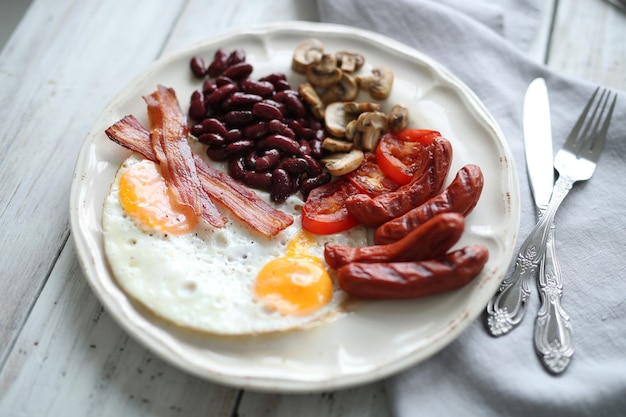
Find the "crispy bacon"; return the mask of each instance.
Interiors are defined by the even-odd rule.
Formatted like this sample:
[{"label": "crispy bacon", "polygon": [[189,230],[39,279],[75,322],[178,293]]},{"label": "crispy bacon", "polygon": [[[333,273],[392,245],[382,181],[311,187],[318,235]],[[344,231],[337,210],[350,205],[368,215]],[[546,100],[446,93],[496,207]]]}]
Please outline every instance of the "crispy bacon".
[{"label": "crispy bacon", "polygon": [[148,115],[150,122],[150,138],[153,150],[160,165],[162,174],[179,204],[190,207],[196,215],[201,216],[202,208],[200,196],[200,184],[191,149],[187,141],[188,135],[188,129],[185,116],[181,109],[173,89],[159,85],[153,93],[143,97],[148,107]]},{"label": "crispy bacon", "polygon": [[[268,237],[274,236],[294,222],[293,218],[285,213],[272,207],[256,194],[227,175],[209,166],[199,156],[194,156],[194,160],[202,188],[205,193],[227,208],[238,218],[247,224],[253,229]],[[147,158],[156,161],[156,157],[150,143],[149,133],[137,120],[134,116],[128,115],[104,131],[111,140],[126,148],[138,153]]]}]

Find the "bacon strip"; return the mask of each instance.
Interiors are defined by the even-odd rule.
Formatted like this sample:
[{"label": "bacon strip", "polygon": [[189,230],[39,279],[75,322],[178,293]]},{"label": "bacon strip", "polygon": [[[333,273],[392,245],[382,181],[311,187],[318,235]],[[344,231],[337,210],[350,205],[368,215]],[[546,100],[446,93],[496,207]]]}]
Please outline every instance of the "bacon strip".
[{"label": "bacon strip", "polygon": [[[285,213],[272,207],[256,194],[227,175],[209,166],[199,156],[194,156],[194,160],[202,188],[204,192],[231,211],[235,216],[266,237],[273,237],[293,223],[294,219]],[[138,153],[147,158],[156,161],[156,157],[150,143],[149,133],[137,120],[134,116],[128,115],[104,131],[111,140],[126,148]]]},{"label": "bacon strip", "polygon": [[190,207],[196,215],[200,216],[203,212],[200,200],[200,185],[191,150],[187,141],[188,135],[188,129],[185,116],[180,107],[173,89],[159,85],[153,93],[143,97],[148,107],[148,115],[150,122],[150,137],[153,150],[160,165],[162,174],[171,190],[180,204]]}]

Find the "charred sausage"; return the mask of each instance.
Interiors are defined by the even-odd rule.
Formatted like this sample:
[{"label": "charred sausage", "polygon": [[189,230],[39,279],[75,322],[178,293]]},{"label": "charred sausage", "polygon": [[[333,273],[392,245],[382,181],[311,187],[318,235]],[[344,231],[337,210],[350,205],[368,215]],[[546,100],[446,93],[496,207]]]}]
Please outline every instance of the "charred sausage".
[{"label": "charred sausage", "polygon": [[446,253],[460,238],[464,229],[464,217],[457,213],[446,213],[434,217],[398,241],[390,244],[358,247],[354,247],[338,244],[327,244],[324,249],[325,262],[333,269],[337,269],[344,265],[352,262],[375,263],[386,262],[417,261],[437,257]]},{"label": "charred sausage", "polygon": [[480,197],[483,188],[484,180],[481,169],[477,165],[469,164],[460,169],[455,178],[443,192],[401,216],[384,223],[375,230],[374,239],[376,244],[389,244],[401,239],[408,234],[415,228],[439,214],[453,212],[467,216],[475,207]]},{"label": "charred sausage", "polygon": [[346,201],[346,205],[350,214],[362,224],[372,227],[377,227],[386,222],[401,215],[418,206],[441,192],[448,174],[452,158],[452,147],[448,140],[442,137],[438,137],[433,140],[428,149],[428,160],[425,168],[417,172],[410,183],[400,187],[396,190],[374,197],[363,194],[359,194],[349,197]]},{"label": "charred sausage", "polygon": [[342,290],[355,297],[374,299],[396,299],[417,298],[445,292],[464,286],[479,274],[488,260],[488,249],[481,245],[472,245],[456,250],[436,259],[414,262],[370,263],[362,263],[358,262],[350,263],[338,269],[337,274],[338,281]]}]

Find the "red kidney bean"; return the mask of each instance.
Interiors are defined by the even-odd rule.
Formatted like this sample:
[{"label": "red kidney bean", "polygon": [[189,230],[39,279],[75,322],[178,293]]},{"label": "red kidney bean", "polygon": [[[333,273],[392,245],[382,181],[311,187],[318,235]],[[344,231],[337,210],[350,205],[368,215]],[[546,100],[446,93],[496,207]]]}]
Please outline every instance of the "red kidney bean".
[{"label": "red kidney bean", "polygon": [[228,77],[221,75],[214,79],[217,87],[220,87],[227,84],[236,84],[236,82],[232,79]]},{"label": "red kidney bean", "polygon": [[284,73],[279,72],[275,72],[259,78],[260,81],[267,81],[273,84],[274,84],[279,81],[286,81],[287,79],[286,74]]},{"label": "red kidney bean", "polygon": [[309,142],[311,151],[310,155],[314,158],[317,159],[321,159],[324,155],[324,150],[322,146],[322,141],[320,140],[315,139],[310,141]]},{"label": "red kidney bean", "polygon": [[291,175],[290,178],[290,193],[294,193],[300,190],[302,183],[305,179],[306,178],[302,175]]},{"label": "red kidney bean", "polygon": [[245,169],[249,171],[254,171],[255,167],[256,161],[258,157],[256,150],[250,150],[244,155],[243,160]]},{"label": "red kidney bean", "polygon": [[200,124],[202,128],[203,133],[213,133],[218,134],[224,138],[228,132],[226,127],[223,122],[213,117],[211,117],[203,120]]},{"label": "red kidney bean", "polygon": [[264,98],[270,97],[275,91],[274,85],[268,81],[256,81],[249,78],[245,78],[239,82],[240,87],[243,92],[254,94],[261,96]]},{"label": "red kidney bean", "polygon": [[278,80],[274,85],[276,90],[278,91],[289,90],[292,88],[291,85],[288,81],[284,80]]},{"label": "red kidney bean", "polygon": [[249,124],[254,121],[254,116],[252,111],[246,110],[234,110],[228,112],[224,114],[224,121],[227,125],[239,127],[243,127]]},{"label": "red kidney bean", "polygon": [[211,105],[215,105],[220,103],[232,94],[238,90],[238,86],[233,83],[229,84],[225,84],[221,86],[216,89],[208,96],[206,100],[207,104]]},{"label": "red kidney bean", "polygon": [[214,55],[213,61],[209,65],[207,69],[207,74],[211,77],[215,77],[221,74],[228,66],[229,52],[222,48],[219,48]]},{"label": "red kidney bean", "polygon": [[253,188],[259,189],[265,191],[270,191],[272,183],[273,176],[271,172],[262,172],[262,173],[251,171],[246,171],[241,179],[243,183]]},{"label": "red kidney bean", "polygon": [[215,147],[217,148],[208,147],[206,151],[207,156],[211,159],[215,161],[226,161],[229,155],[226,152],[225,147]]},{"label": "red kidney bean", "polygon": [[223,71],[222,76],[230,78],[234,80],[238,80],[246,77],[250,75],[253,71],[253,67],[251,64],[244,62],[240,62],[229,66]]},{"label": "red kidney bean", "polygon": [[241,154],[246,152],[255,148],[255,143],[251,140],[243,139],[238,141],[230,143],[225,146],[225,151],[228,156]]},{"label": "red kidney bean", "polygon": [[311,129],[307,127],[302,123],[304,121],[293,119],[288,122],[288,127],[293,130],[297,138],[301,139],[305,139],[309,140],[314,138],[315,132]]},{"label": "red kidney bean", "polygon": [[189,115],[192,119],[197,120],[202,120],[206,115],[206,108],[204,99],[204,95],[198,89],[192,93],[189,110]]},{"label": "red kidney bean", "polygon": [[230,158],[228,162],[228,172],[231,177],[237,180],[241,180],[244,176],[246,171],[243,155],[238,157]]},{"label": "red kidney bean", "polygon": [[273,133],[278,134],[289,137],[295,140],[296,136],[295,133],[292,129],[288,127],[288,125],[281,121],[281,119],[276,118],[269,121],[268,124],[269,130]]},{"label": "red kidney bean", "polygon": [[198,137],[203,133],[204,133],[202,126],[200,123],[195,123],[197,124],[193,124],[190,128],[190,133],[197,138]]},{"label": "red kidney bean", "polygon": [[198,141],[211,147],[219,147],[224,145],[225,141],[224,137],[218,134],[214,133],[204,133],[198,137]]},{"label": "red kidney bean", "polygon": [[303,159],[307,162],[307,169],[306,171],[309,177],[316,177],[323,173],[323,169],[321,165],[318,160],[309,155],[303,155],[302,158]]},{"label": "red kidney bean", "polygon": [[271,169],[275,167],[279,163],[281,156],[280,151],[276,149],[267,149],[263,155],[256,158],[253,169],[259,171],[266,171]]},{"label": "red kidney bean", "polygon": [[209,78],[203,82],[202,90],[205,95],[208,95],[217,89],[217,84],[214,79]]},{"label": "red kidney bean", "polygon": [[268,149],[275,148],[280,150],[289,155],[299,155],[300,146],[298,142],[292,139],[282,135],[273,134],[269,135],[260,141],[258,145],[261,149]]},{"label": "red kidney bean", "polygon": [[242,139],[243,139],[243,134],[242,130],[238,129],[234,128],[236,129],[232,129],[228,130],[228,131],[224,137],[226,141],[226,143],[230,143],[238,141]]},{"label": "red kidney bean", "polygon": [[190,61],[190,67],[192,72],[195,76],[199,78],[203,78],[206,74],[206,66],[203,58],[199,56],[193,56]]},{"label": "red kidney bean", "polygon": [[223,103],[222,107],[226,110],[233,109],[248,109],[257,103],[261,102],[263,99],[261,96],[253,94],[236,91],[229,96]]},{"label": "red kidney bean", "polygon": [[268,122],[261,121],[250,125],[244,128],[243,133],[245,137],[252,139],[257,139],[267,135],[269,132]]},{"label": "red kidney bean", "polygon": [[301,174],[307,171],[308,165],[307,161],[300,157],[295,158],[285,158],[281,160],[279,166],[283,169],[290,174]]},{"label": "red kidney bean", "polygon": [[266,100],[257,103],[252,106],[252,111],[255,116],[265,120],[272,120],[274,119],[283,120],[283,115],[280,109],[272,104]]},{"label": "red kidney bean", "polygon": [[315,177],[308,178],[303,181],[300,187],[300,190],[305,200],[308,196],[311,190],[325,184],[329,183],[331,180],[331,173],[325,172]]},{"label": "red kidney bean", "polygon": [[309,143],[307,140],[303,139],[301,139],[300,141],[299,139],[300,149],[300,154],[303,155],[310,156],[311,152],[311,148]]},{"label": "red kidney bean", "polygon": [[291,181],[289,175],[284,169],[278,168],[272,172],[272,180],[270,194],[270,199],[275,202],[284,202],[291,193]]},{"label": "red kidney bean", "polygon": [[229,66],[232,65],[237,64],[246,60],[246,55],[244,50],[240,49],[236,49],[231,52],[229,56],[227,62]]}]

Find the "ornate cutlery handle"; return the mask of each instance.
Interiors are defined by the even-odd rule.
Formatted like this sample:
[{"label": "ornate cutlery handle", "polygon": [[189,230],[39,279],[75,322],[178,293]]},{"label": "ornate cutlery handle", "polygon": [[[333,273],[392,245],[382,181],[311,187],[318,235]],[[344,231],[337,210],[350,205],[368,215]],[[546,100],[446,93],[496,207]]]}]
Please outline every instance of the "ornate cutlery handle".
[{"label": "ornate cutlery handle", "polygon": [[512,275],[504,280],[495,296],[490,300],[487,309],[488,318],[487,322],[490,333],[494,336],[499,336],[507,333],[520,323],[526,313],[526,302],[530,293],[529,281],[544,255],[550,227],[553,222],[557,209],[571,188],[574,182],[570,177],[560,176],[555,184],[550,202],[545,212],[523,244],[517,257]]},{"label": "ornate cutlery handle", "polygon": [[541,299],[541,306],[536,320],[534,337],[535,347],[545,367],[551,372],[557,374],[563,372],[567,367],[574,353],[573,338],[573,331],[567,314],[561,305],[562,287],[562,279],[560,267],[556,258],[555,241],[554,233],[556,228],[553,223],[549,234],[546,253],[539,270],[538,288]]}]

